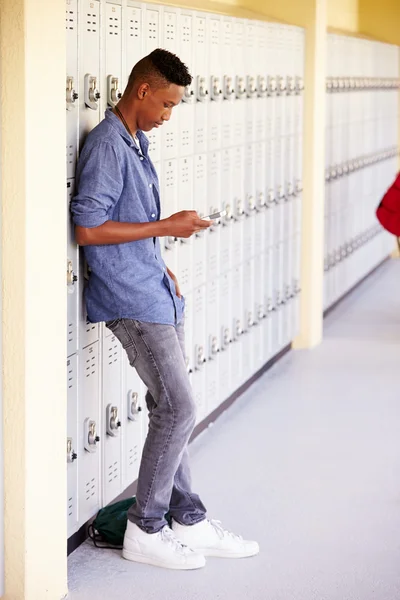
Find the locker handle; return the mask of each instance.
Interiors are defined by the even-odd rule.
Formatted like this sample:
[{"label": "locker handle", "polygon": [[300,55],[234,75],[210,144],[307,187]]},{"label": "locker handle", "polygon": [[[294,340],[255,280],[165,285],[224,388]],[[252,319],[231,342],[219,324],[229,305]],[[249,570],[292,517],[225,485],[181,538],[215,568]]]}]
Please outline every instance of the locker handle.
[{"label": "locker handle", "polygon": [[73,110],[75,107],[75,102],[79,97],[78,93],[75,91],[74,86],[74,78],[71,76],[67,76],[66,87],[66,106],[67,110]]}]

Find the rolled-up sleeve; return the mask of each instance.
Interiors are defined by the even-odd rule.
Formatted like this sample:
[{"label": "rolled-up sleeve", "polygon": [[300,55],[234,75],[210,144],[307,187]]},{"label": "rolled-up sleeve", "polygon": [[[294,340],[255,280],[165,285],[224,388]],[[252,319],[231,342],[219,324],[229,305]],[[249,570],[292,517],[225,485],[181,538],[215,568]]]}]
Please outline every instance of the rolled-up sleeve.
[{"label": "rolled-up sleeve", "polygon": [[116,151],[111,142],[101,142],[88,148],[84,147],[78,164],[76,176],[76,194],[71,203],[71,210],[75,224],[82,227],[89,228],[97,227],[109,220],[111,214],[121,195],[123,188],[123,176]]}]

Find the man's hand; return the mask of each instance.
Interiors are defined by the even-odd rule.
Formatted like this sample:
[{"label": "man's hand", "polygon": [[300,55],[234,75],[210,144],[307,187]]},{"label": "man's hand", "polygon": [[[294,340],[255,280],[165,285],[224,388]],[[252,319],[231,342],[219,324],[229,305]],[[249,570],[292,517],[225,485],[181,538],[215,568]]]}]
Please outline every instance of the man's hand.
[{"label": "man's hand", "polygon": [[164,220],[165,228],[169,236],[180,238],[188,238],[195,233],[206,229],[213,225],[213,221],[202,220],[196,211],[188,210],[190,211],[181,211],[175,214]]},{"label": "man's hand", "polygon": [[167,271],[170,277],[174,282],[177,296],[180,298],[181,298],[181,294],[179,285],[176,277],[167,267]]}]

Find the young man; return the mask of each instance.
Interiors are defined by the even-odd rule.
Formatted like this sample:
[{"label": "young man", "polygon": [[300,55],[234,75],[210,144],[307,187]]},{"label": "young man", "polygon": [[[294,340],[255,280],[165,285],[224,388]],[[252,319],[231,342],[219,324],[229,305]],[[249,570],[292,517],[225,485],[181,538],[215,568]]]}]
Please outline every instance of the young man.
[{"label": "young man", "polygon": [[[159,185],[156,172],[148,154],[148,141],[144,133],[170,119],[172,110],[182,99],[185,87],[193,80],[186,67],[175,55],[159,48],[138,62],[133,68],[125,93],[115,109],[106,111],[105,118],[88,136],[80,157],[76,174],[77,192],[72,204],[77,243],[83,247],[92,274],[85,294],[88,316],[91,322],[104,322],[119,340],[148,390],[146,397],[150,420],[140,468],[136,501],[129,513],[122,556],[129,560],[175,569],[195,569],[205,565],[205,556],[242,557],[258,554],[258,546],[222,529],[219,523],[206,519],[206,510],[199,497],[191,491],[187,444],[195,424],[195,406],[184,358],[184,304],[175,275],[168,270],[161,256],[159,237],[170,236],[185,238],[210,226],[210,221],[201,220],[195,211],[182,211],[160,221]],[[172,518],[172,529],[168,526],[165,516],[168,510]]]}]

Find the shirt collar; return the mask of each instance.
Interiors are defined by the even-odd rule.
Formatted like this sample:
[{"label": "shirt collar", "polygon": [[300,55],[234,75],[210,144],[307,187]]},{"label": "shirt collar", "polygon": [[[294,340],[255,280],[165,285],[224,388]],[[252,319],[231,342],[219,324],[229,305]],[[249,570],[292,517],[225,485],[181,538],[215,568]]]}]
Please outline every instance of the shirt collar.
[{"label": "shirt collar", "polygon": [[[140,152],[140,151],[129,133],[124,125],[118,117],[118,116],[113,113],[112,109],[108,108],[105,112],[105,117],[124,139],[128,143],[130,147],[134,148],[136,151]],[[136,134],[139,140],[140,146],[143,154],[147,155],[148,151],[149,143],[147,136],[139,129]]]}]

